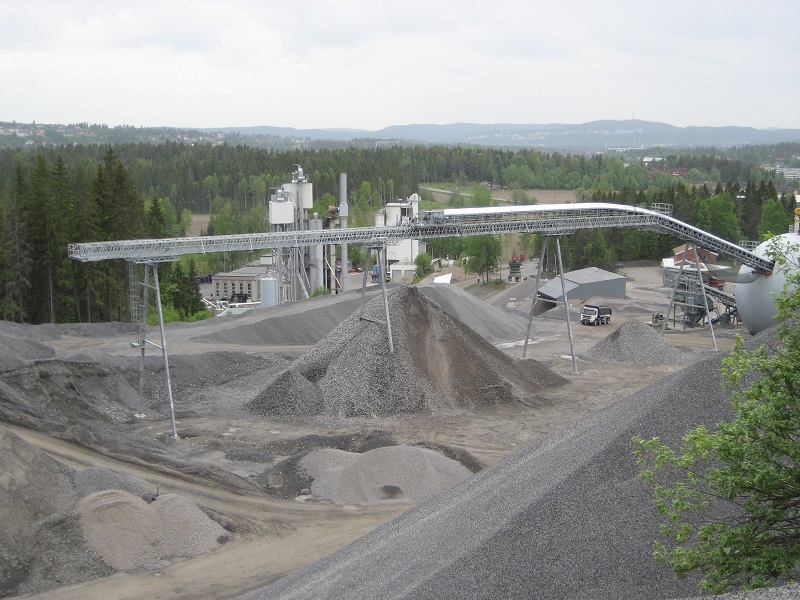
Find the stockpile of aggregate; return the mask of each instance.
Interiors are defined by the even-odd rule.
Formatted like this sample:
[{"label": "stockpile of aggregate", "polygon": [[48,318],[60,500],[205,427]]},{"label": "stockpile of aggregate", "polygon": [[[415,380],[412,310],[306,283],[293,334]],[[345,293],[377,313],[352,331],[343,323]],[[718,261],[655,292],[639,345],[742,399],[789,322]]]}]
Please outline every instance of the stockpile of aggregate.
[{"label": "stockpile of aggregate", "polygon": [[[632,436],[655,437],[676,448],[684,431],[701,423],[713,428],[714,423],[733,417],[729,400],[721,386],[721,355],[697,362],[560,431],[549,434],[339,550],[265,588],[246,595],[247,600],[305,598],[351,599],[388,596],[398,599],[448,598],[459,595],[475,598],[535,599],[588,598],[599,599],[684,598],[697,596],[699,576],[677,579],[670,568],[652,559],[652,543],[659,538],[660,517],[654,507],[650,488],[642,481],[630,447]],[[774,332],[770,331],[747,342],[748,347],[775,343]]]},{"label": "stockpile of aggregate", "polygon": [[493,343],[516,341],[525,338],[527,331],[527,321],[514,317],[502,310],[487,304],[472,294],[453,285],[445,284],[418,286],[417,288],[427,297],[435,302],[453,318],[460,321],[479,335]]},{"label": "stockpile of aggregate", "polygon": [[358,310],[278,376],[246,406],[253,412],[273,419],[371,417],[427,412],[451,408],[476,408],[517,401],[533,406],[541,402],[536,395],[537,391],[564,383],[564,379],[536,361],[511,359],[462,323],[454,319],[415,288],[403,286],[390,292],[388,298],[394,353],[389,352],[383,297],[377,297],[366,305],[362,320]]},{"label": "stockpile of aggregate", "polygon": [[207,517],[196,505],[181,497],[168,494],[158,496],[142,484],[104,469],[95,468],[77,471],[50,457],[0,425],[0,453],[3,457],[3,468],[0,477],[0,580],[0,597],[39,592],[108,575],[116,570],[137,568],[154,561],[193,556],[215,549],[229,538],[228,532]]},{"label": "stockpile of aggregate", "polygon": [[[139,356],[117,356],[89,349],[54,356],[54,349],[34,337],[1,356],[0,363],[11,366],[4,370],[0,368],[0,420],[28,427],[89,445],[93,445],[85,435],[73,436],[76,428],[101,433],[132,421],[135,414],[144,412],[153,417],[167,417],[168,401],[164,379],[163,357],[150,351],[145,360],[145,398],[143,403],[138,390],[140,360]],[[175,397],[186,397],[216,386],[224,388],[231,382],[256,374],[263,378],[263,372],[280,371],[288,362],[274,354],[222,351],[187,355],[177,354],[169,356],[172,390]],[[31,327],[30,332],[38,332],[40,327]]]},{"label": "stockpile of aggregate", "polygon": [[649,326],[641,321],[631,319],[624,322],[614,331],[605,338],[599,341],[586,352],[586,357],[592,360],[608,362],[617,362],[635,365],[664,364],[679,364],[683,358],[682,353],[660,335],[660,331]]},{"label": "stockpile of aggregate", "polygon": [[[361,306],[361,294],[354,292],[345,294],[320,296],[306,300],[273,307],[267,307],[248,311],[240,315],[223,316],[215,318],[213,323],[202,323],[188,329],[187,333],[193,341],[215,344],[264,345],[314,345]],[[377,293],[372,289],[366,296],[371,299]]]},{"label": "stockpile of aggregate", "polygon": [[310,491],[313,496],[339,504],[365,505],[392,502],[420,502],[454,486],[471,475],[471,471],[462,464],[431,449],[399,445],[378,448],[362,453],[354,453],[332,448],[319,449],[306,454],[298,464],[312,479]]},{"label": "stockpile of aggregate", "polygon": [[122,490],[111,489],[94,493],[81,499],[77,506],[84,538],[88,544],[102,559],[105,564],[118,571],[138,568],[154,562],[183,557],[191,557],[217,549],[230,538],[230,534],[217,523],[208,518],[197,505],[187,499],[175,494],[162,494],[149,501]]},{"label": "stockpile of aggregate", "polygon": [[48,359],[55,356],[55,351],[44,343],[50,336],[42,334],[41,330],[33,326],[13,323],[5,321],[0,321],[0,359],[0,373],[27,366],[37,360]]}]

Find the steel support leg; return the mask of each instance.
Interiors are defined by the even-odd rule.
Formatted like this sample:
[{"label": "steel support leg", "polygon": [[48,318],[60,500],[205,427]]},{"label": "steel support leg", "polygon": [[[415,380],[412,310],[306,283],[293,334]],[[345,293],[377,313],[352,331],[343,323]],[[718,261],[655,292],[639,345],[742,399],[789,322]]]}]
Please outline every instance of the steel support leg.
[{"label": "steel support leg", "polygon": [[150,291],[149,287],[150,265],[146,263],[144,265],[144,275],[142,284],[140,286],[142,290],[141,299],[142,308],[140,317],[138,341],[140,352],[139,396],[140,400],[140,412],[144,411],[144,393],[145,371],[145,358],[147,330],[147,315],[149,307],[149,299]]},{"label": "steel support leg", "polygon": [[542,242],[542,247],[537,268],[537,272],[531,306],[528,317],[528,321],[526,335],[523,350],[522,358],[526,358],[527,351],[532,323],[536,305],[538,302],[538,290],[543,267],[547,241],[548,237],[543,237]]},{"label": "steel support leg", "polygon": [[578,374],[577,362],[574,349],[573,336],[569,312],[569,307],[567,294],[565,286],[560,240],[560,237],[556,236],[556,242],[558,265],[561,282],[562,291],[567,325],[569,341],[574,373]]},{"label": "steel support leg", "polygon": [[154,282],[161,339],[161,347],[163,358],[165,375],[165,379],[169,402],[170,413],[172,426],[172,434],[174,439],[178,439],[175,416],[169,368],[168,355],[166,345],[166,337],[164,327],[163,315],[158,274],[158,263],[152,265]]},{"label": "steel support leg", "polygon": [[394,353],[393,340],[386,287],[385,284],[385,268],[382,261],[385,260],[385,248],[383,248],[383,256],[381,253],[382,247],[368,247],[367,250],[361,296],[362,301],[359,316],[359,320],[364,320],[365,299],[365,295],[368,273],[369,262],[372,251],[375,251],[377,258],[377,263],[380,268],[381,285],[384,305],[389,348],[389,353]]},{"label": "steel support leg", "polygon": [[699,280],[699,284],[701,289],[703,301],[703,308],[709,323],[709,326],[711,333],[713,345],[715,352],[718,348],[716,342],[715,334],[711,317],[708,308],[708,301],[705,289],[705,284],[703,280],[701,271],[700,270],[697,247],[694,242],[691,242],[691,246],[693,250],[695,259],[695,268],[696,268]]}]

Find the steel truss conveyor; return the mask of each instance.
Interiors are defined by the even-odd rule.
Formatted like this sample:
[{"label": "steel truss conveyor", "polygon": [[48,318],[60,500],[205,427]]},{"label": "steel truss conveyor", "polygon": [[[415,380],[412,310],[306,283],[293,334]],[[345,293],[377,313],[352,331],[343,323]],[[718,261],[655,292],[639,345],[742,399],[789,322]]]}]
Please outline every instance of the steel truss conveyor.
[{"label": "steel truss conveyor", "polygon": [[171,261],[182,255],[245,250],[256,250],[312,246],[319,244],[359,244],[376,247],[399,243],[402,239],[421,239],[514,233],[533,233],[548,236],[559,236],[571,234],[581,229],[616,228],[636,228],[671,235],[749,266],[758,272],[771,273],[774,263],[743,248],[672,217],[670,205],[657,204],[650,208],[604,203],[574,203],[449,209],[421,213],[421,218],[393,226],[226,235],[216,236],[78,243],[68,245],[69,258],[86,262],[119,259],[140,263],[153,263]]}]

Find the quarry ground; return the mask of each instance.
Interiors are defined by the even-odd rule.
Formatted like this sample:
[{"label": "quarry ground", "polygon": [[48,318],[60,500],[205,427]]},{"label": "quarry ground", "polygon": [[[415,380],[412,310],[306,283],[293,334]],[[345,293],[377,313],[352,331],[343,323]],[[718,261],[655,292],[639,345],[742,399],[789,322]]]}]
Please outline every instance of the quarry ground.
[{"label": "quarry ground", "polygon": [[[377,429],[401,444],[433,443],[466,451],[486,467],[534,439],[557,430],[715,351],[709,329],[668,329],[664,338],[687,355],[681,363],[642,366],[585,359],[586,352],[627,320],[649,321],[654,312],[666,313],[669,301],[661,282],[661,269],[653,265],[628,265],[622,268],[628,279],[626,299],[599,299],[615,310],[610,326],[582,327],[575,318],[582,301],[576,300],[571,311],[573,346],[578,359],[575,373],[563,309],[555,309],[533,320],[527,358],[532,358],[568,380],[565,385],[540,391],[542,401],[533,407],[518,403],[484,407],[443,409],[433,414],[392,416],[378,419],[275,421],[250,417],[241,406],[260,386],[258,370],[200,390],[185,386],[175,396],[177,440],[171,438],[171,423],[163,411],[158,415],[142,415],[136,425],[118,433],[118,452],[101,452],[19,425],[6,425],[15,434],[77,470],[97,465],[147,483],[154,493],[175,493],[190,499],[233,533],[232,539],[218,550],[191,558],[177,559],[150,567],[118,572],[103,578],[47,591],[30,597],[68,599],[102,598],[205,599],[233,598],[267,584],[323,556],[408,509],[411,504],[400,502],[377,505],[340,505],[266,495],[247,482],[264,470],[256,461],[235,459],[229,448],[293,442],[306,436],[363,436]],[[313,343],[275,344],[264,342],[241,345],[221,333],[230,325],[220,320],[208,324],[209,336],[218,336],[218,343],[197,342],[197,328],[170,329],[168,339],[169,356],[179,365],[207,355],[217,361],[226,359],[223,351],[266,357],[272,367],[297,360]],[[453,268],[454,284],[516,321],[526,321],[533,290],[534,267],[527,262],[522,272],[530,278],[510,286],[476,285],[476,280]],[[136,356],[127,334],[101,336],[65,336],[50,343],[59,355],[83,350],[114,356]],[[160,464],[152,455],[132,456],[125,449],[155,441],[170,460]],[[717,349],[730,349],[735,333],[745,334],[741,326],[715,328]],[[496,347],[515,359],[523,356],[522,338],[494,341]],[[153,376],[148,389],[161,395],[161,377]],[[480,321],[481,315],[472,310],[463,322]],[[177,460],[194,468],[174,469]],[[290,310],[303,312],[302,302]]]}]

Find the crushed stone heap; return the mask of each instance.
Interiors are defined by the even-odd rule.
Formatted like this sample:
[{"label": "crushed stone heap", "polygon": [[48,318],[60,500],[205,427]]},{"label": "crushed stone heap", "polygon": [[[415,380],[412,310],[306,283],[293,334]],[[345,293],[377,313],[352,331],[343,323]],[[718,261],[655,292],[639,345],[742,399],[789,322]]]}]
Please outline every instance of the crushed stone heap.
[{"label": "crushed stone heap", "polygon": [[56,587],[90,580],[109,575],[115,571],[139,568],[154,561],[193,556],[215,550],[230,539],[230,533],[211,519],[192,501],[175,494],[155,494],[140,482],[98,467],[77,471],[51,457],[0,425],[0,449],[4,462],[4,476],[0,477],[0,587],[0,597],[40,592]]},{"label": "crushed stone heap", "polygon": [[613,332],[590,348],[586,353],[586,357],[592,360],[640,365],[655,364],[677,364],[681,362],[682,356],[679,350],[662,338],[658,332],[643,322],[632,319],[624,322]]},{"label": "crushed stone heap", "polygon": [[313,451],[302,458],[299,465],[312,479],[311,493],[315,496],[327,499],[336,504],[352,504],[361,505],[397,502],[420,502],[448,489],[472,475],[471,471],[459,462],[431,449],[399,445],[377,448],[361,454],[330,448],[324,448]]},{"label": "crushed stone heap", "polygon": [[[242,600],[298,600],[309,598],[348,600],[391,597],[396,600],[462,598],[518,600],[593,599],[631,600],[688,598],[698,596],[699,573],[679,580],[670,567],[653,559],[653,542],[660,539],[661,517],[653,503],[652,488],[638,475],[641,469],[631,451],[632,436],[657,437],[670,447],[677,448],[686,429],[732,419],[733,411],[719,370],[723,356],[715,355],[674,373],[573,424],[538,439],[445,492],[421,504],[328,555],[262,589],[243,596]],[[773,329],[745,343],[749,351],[763,344],[775,347]],[[771,598],[798,598],[796,588],[779,588]]]},{"label": "crushed stone heap", "polygon": [[359,320],[359,310],[344,321],[303,356],[276,377],[268,387],[248,404],[248,409],[254,413],[276,419],[308,418],[317,416],[334,418],[357,417],[374,417],[435,411],[439,409],[462,407],[473,408],[518,401],[532,406],[542,402],[535,394],[539,390],[563,384],[566,380],[536,361],[512,359],[462,323],[454,319],[415,288],[404,286],[392,291],[388,296],[394,348],[394,353],[389,353],[383,298],[375,298],[364,307],[364,319]]}]

